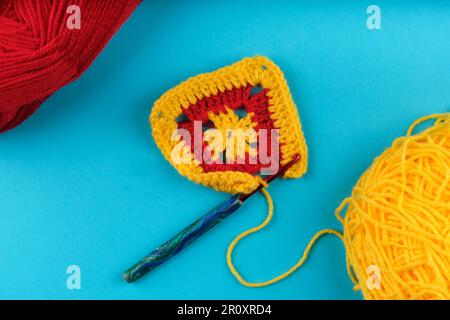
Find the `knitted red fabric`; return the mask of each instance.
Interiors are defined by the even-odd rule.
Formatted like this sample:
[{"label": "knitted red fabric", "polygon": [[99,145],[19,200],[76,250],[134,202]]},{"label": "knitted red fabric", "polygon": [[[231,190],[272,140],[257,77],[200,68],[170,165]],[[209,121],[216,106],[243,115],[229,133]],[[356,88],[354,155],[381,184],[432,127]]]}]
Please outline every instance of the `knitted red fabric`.
[{"label": "knitted red fabric", "polygon": [[[40,106],[43,101],[57,90],[80,76],[90,65],[112,36],[135,9],[141,0],[0,0],[0,132],[10,129],[18,125],[27,118]],[[73,18],[73,11],[68,10],[69,6],[77,5],[80,10],[80,29],[70,29],[67,25],[67,20]]]}]

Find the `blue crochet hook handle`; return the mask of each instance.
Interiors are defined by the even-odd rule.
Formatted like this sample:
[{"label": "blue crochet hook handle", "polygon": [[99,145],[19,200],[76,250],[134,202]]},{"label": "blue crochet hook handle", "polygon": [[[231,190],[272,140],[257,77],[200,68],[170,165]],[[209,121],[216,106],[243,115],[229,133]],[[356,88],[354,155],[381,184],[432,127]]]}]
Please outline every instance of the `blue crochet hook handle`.
[{"label": "blue crochet hook handle", "polygon": [[[262,185],[250,194],[238,194],[233,196],[215,207],[203,216],[198,219],[190,225],[182,230],[169,240],[155,249],[149,254],[129,269],[123,275],[124,279],[129,283],[134,282],[142,277],[177,254],[195,240],[200,237],[220,222],[240,208],[245,200],[262,188]],[[290,162],[285,165],[275,174],[264,179],[266,183],[269,183],[281,175],[300,159],[300,155],[296,155]]]}]

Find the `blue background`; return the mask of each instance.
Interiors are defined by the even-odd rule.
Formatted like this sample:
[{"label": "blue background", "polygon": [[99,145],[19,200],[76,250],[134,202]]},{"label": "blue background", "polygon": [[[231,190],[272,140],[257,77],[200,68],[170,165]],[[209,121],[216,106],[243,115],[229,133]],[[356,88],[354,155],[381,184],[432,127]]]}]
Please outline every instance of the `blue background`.
[{"label": "blue background", "polygon": [[[284,72],[299,110],[310,153],[309,171],[302,179],[277,182],[270,188],[276,207],[274,219],[268,228],[242,242],[237,248],[235,258],[238,268],[249,280],[262,281],[277,275],[295,263],[313,234],[324,227],[341,228],[334,216],[334,209],[349,194],[358,177],[393,140],[404,133],[411,122],[422,115],[450,111],[450,5],[448,1],[377,1],[373,3],[364,1],[260,1],[144,1],[81,78],[57,92],[23,125],[0,136],[0,298],[42,298],[95,299],[99,298],[258,299],[360,299],[346,273],[344,248],[337,238],[329,237],[320,240],[305,265],[287,280],[266,288],[252,289],[241,286],[228,271],[225,259],[226,248],[236,234],[261,222],[266,215],[266,204],[261,196],[254,197],[240,211],[181,254],[136,284],[126,285],[120,274],[138,259],[227,196],[195,184],[180,176],[163,158],[152,139],[148,118],[153,102],[164,92],[190,76],[215,69],[256,54],[269,56]],[[73,264],[80,265],[82,272],[82,290],[66,289],[66,267]],[[369,30],[366,26],[367,8],[372,3],[381,7],[382,30]]]}]

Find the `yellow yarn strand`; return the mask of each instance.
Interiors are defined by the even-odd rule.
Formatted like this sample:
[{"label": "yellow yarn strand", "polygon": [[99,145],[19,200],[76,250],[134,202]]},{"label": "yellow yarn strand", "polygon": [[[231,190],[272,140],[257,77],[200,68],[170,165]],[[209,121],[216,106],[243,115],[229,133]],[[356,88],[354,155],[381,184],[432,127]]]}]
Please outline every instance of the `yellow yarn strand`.
[{"label": "yellow yarn strand", "polygon": [[261,191],[266,199],[268,204],[268,214],[263,223],[240,234],[232,241],[227,250],[227,263],[230,270],[237,280],[242,284],[248,287],[262,287],[270,285],[280,281],[288,277],[304,264],[308,258],[310,251],[318,239],[327,234],[333,234],[343,240],[343,235],[337,231],[332,229],[325,229],[318,232],[315,235],[310,241],[304,251],[302,256],[298,262],[286,272],[270,280],[262,282],[247,282],[236,269],[232,261],[232,253],[237,244],[244,238],[254,233],[259,231],[268,225],[273,216],[273,202],[270,195],[266,189],[262,189]]},{"label": "yellow yarn strand", "polygon": [[[382,154],[361,177],[352,192],[352,196],[344,200],[336,211],[337,216],[344,226],[344,240],[348,261],[359,282],[359,287],[366,299],[450,299],[450,114],[426,116],[414,122],[407,131],[407,135],[396,140],[391,147]],[[374,288],[368,285],[374,275],[367,271],[373,266],[379,270],[379,286]],[[425,121],[435,119],[435,123],[427,129],[417,134],[413,134],[416,127]],[[345,219],[340,213],[346,208]]]}]

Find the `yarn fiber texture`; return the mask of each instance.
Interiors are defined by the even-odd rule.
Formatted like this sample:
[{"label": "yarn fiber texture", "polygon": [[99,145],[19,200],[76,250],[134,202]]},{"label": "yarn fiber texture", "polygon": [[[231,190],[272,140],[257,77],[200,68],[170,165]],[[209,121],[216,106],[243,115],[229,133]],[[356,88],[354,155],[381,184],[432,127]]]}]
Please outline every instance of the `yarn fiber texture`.
[{"label": "yarn fiber texture", "polygon": [[[272,128],[278,130],[279,154],[275,154],[276,160],[281,166],[287,163],[296,155],[301,155],[301,159],[284,173],[284,178],[300,178],[307,170],[308,152],[298,113],[285,78],[279,67],[266,57],[256,56],[240,61],[212,72],[200,74],[185,81],[163,94],[154,104],[150,117],[153,137],[157,145],[165,157],[177,170],[180,174],[195,182],[219,191],[231,193],[249,193],[257,188],[261,183],[261,178],[257,174],[264,165],[258,160],[253,164],[248,163],[249,157],[258,153],[257,149],[251,146],[252,141],[246,141],[247,147],[238,158],[246,160],[241,164],[235,159],[229,161],[230,150],[213,148],[216,156],[209,162],[202,160],[203,152],[214,145],[205,142],[200,148],[200,156],[198,158],[194,142],[187,146],[183,138],[173,139],[173,133],[180,129],[188,130],[192,137],[196,137],[194,122],[201,122],[206,129],[200,133],[203,140],[212,129],[222,131],[225,139],[225,129],[253,129],[258,137],[263,129],[269,132],[265,140],[269,141]],[[185,146],[179,150],[190,161],[183,163],[174,161],[173,152],[180,142]],[[269,155],[271,153],[270,142],[267,142]],[[245,116],[238,115],[239,110],[244,111]]]},{"label": "yarn fiber texture", "polygon": [[[406,136],[397,139],[370,167],[360,178],[353,190],[351,197],[344,200],[336,213],[344,227],[344,242],[346,247],[348,263],[354,275],[357,289],[361,289],[364,299],[450,299],[450,114],[427,116],[415,122],[409,129]],[[434,125],[419,133],[413,134],[416,126],[424,120],[435,119]],[[340,216],[346,207],[345,218]]]},{"label": "yarn fiber texture", "polygon": [[[10,129],[18,125],[31,115],[41,104],[48,97],[61,87],[71,82],[82,74],[140,2],[140,0],[24,0],[0,0],[0,132]],[[70,29],[66,26],[71,14],[69,6],[78,6],[80,10],[80,29]]]}]

